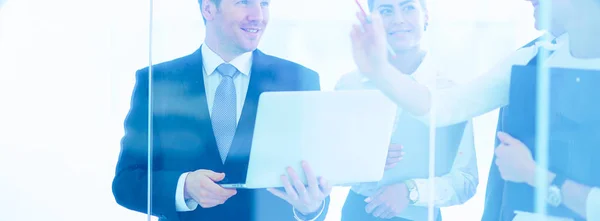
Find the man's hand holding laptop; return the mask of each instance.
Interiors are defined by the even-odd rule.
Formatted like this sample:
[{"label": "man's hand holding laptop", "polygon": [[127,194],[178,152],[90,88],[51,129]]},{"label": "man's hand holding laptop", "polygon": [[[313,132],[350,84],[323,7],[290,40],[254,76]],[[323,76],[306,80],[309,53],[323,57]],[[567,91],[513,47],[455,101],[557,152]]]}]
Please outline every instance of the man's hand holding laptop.
[{"label": "man's hand holding laptop", "polygon": [[190,173],[187,175],[184,187],[184,194],[186,200],[192,199],[198,203],[203,208],[210,208],[224,203],[228,199],[238,192],[234,189],[226,189],[215,183],[225,179],[225,173],[218,173],[208,170],[201,169]]},{"label": "man's hand holding laptop", "polygon": [[[290,167],[287,168],[288,175],[282,175],[281,179],[284,185],[285,192],[272,188],[267,189],[268,191],[291,204],[295,208],[303,214],[307,214],[315,212],[320,209],[324,200],[330,193],[332,189],[332,186],[328,184],[327,180],[322,177],[316,177],[310,166],[307,162],[302,162],[302,167],[305,173],[308,183],[307,187],[303,184],[297,173]],[[403,146],[398,144],[390,144],[386,161],[385,170],[394,168],[404,155]]]},{"label": "man's hand holding laptop", "polygon": [[[281,175],[281,179],[284,185],[285,192],[272,188],[267,189],[272,194],[286,201],[301,213],[306,214],[317,212],[322,206],[326,197],[331,193],[332,186],[328,184],[327,180],[321,177],[316,177],[310,166],[307,162],[302,162],[302,167],[305,172],[305,175],[308,182],[308,187],[303,184],[297,172],[290,167],[286,168],[288,175]],[[186,179],[184,190],[186,200],[192,199],[198,203],[202,208],[211,208],[222,204],[237,193],[236,189],[221,187],[217,182],[222,181],[225,177],[225,173],[217,173],[213,171],[200,169],[196,171],[189,173]]]},{"label": "man's hand holding laptop", "polygon": [[325,178],[316,176],[308,163],[303,161],[301,166],[304,171],[308,185],[304,185],[296,171],[289,167],[286,170],[289,175],[281,175],[281,180],[283,183],[285,192],[274,188],[268,188],[267,190],[276,196],[284,200],[293,206],[297,210],[303,214],[310,214],[318,211],[322,206],[326,197],[331,193],[332,187]]}]

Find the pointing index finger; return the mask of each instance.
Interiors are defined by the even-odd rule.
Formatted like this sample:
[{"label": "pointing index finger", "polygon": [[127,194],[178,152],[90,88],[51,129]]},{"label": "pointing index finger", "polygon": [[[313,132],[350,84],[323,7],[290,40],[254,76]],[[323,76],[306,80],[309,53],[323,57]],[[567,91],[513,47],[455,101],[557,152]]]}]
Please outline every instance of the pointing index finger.
[{"label": "pointing index finger", "polygon": [[389,149],[389,151],[399,151],[403,149],[403,146],[400,144],[390,144]]}]

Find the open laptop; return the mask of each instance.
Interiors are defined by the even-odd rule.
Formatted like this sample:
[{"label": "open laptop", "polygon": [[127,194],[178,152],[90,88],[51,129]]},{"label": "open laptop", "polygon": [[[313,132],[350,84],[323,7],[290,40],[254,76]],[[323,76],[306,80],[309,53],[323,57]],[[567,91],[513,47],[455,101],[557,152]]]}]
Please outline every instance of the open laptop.
[{"label": "open laptop", "polygon": [[246,188],[253,189],[260,188],[283,187],[280,176],[286,173],[286,168],[290,165],[298,174],[306,185],[307,183],[300,164],[303,159],[309,163],[316,176],[321,176],[327,179],[331,185],[341,185],[353,183],[378,181],[382,178],[396,115],[396,105],[379,90],[357,90],[355,91],[334,91],[268,92],[262,93],[259,102],[254,132],[245,182],[220,184],[227,188]]},{"label": "open laptop", "polygon": [[[550,68],[548,73],[550,74],[548,103],[549,102],[548,116],[546,124],[548,128],[548,160],[549,170],[589,186],[600,186],[600,180],[595,175],[600,167],[600,149],[598,145],[600,141],[600,103],[598,97],[600,93],[600,70],[594,70],[555,68]],[[502,118],[504,127],[500,129],[524,143],[532,152],[535,159],[537,126],[538,92],[537,67],[533,65],[523,66],[515,65],[512,70],[509,104],[505,109]],[[532,213],[535,209],[534,202],[535,192],[532,187],[525,184],[507,182],[505,185],[503,198],[506,203],[506,211],[518,211]],[[563,206],[557,207],[548,207],[548,215],[555,217],[574,218],[578,216],[569,209]]]}]

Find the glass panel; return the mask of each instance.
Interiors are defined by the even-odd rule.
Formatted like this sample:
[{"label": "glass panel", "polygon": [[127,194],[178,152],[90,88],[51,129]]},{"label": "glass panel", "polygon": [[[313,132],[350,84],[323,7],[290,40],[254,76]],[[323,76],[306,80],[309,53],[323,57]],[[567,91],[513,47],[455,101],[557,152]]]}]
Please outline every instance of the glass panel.
[{"label": "glass panel", "polygon": [[152,122],[149,122],[149,114],[150,87],[149,80],[151,73],[148,68],[153,61],[153,50],[152,46],[154,22],[153,1],[140,1],[119,2],[119,7],[112,7],[110,36],[111,54],[110,60],[111,64],[111,85],[113,89],[111,96],[112,114],[117,120],[115,125],[119,125],[119,129],[113,128],[120,140],[120,150],[112,185],[114,199],[121,208],[121,212],[140,220],[158,220],[160,210],[155,209],[148,199],[148,192],[153,190],[157,184],[149,182],[153,174],[147,172],[154,167],[152,159],[153,151],[147,147],[153,146],[154,138],[147,135],[152,134]]},{"label": "glass panel", "polygon": [[[550,117],[550,81],[551,77],[547,64],[547,60],[550,53],[544,48],[540,48],[538,59],[539,64],[537,68],[536,109],[536,127],[535,148],[535,157],[538,167],[535,172],[535,187],[535,212],[544,215],[548,214],[547,205],[549,183],[543,180],[549,180],[548,173],[543,171],[548,171],[549,167]],[[541,4],[539,9],[541,14],[538,19],[540,19],[540,25],[543,30],[552,30],[552,11],[551,4]]]},{"label": "glass panel", "polygon": [[[134,46],[143,39],[130,35],[128,43],[120,41],[130,30],[125,26],[135,23],[132,18],[138,17],[139,8],[130,8],[126,3],[59,0],[55,1],[30,0],[26,1],[5,1],[0,1],[0,98],[3,102],[0,120],[0,130],[3,134],[0,140],[0,164],[3,168],[0,177],[0,204],[6,205],[2,212],[2,220],[137,220],[146,215],[128,212],[116,203],[111,190],[111,183],[115,175],[115,167],[119,152],[119,140],[122,135],[122,120],[127,110],[132,72],[131,65],[140,67],[147,59],[135,64],[135,56],[143,55],[147,48]],[[129,7],[127,14],[120,10]]]},{"label": "glass panel", "polygon": [[[154,154],[153,171],[154,183],[153,202],[155,215],[176,216],[174,204],[184,191],[176,192],[182,173],[204,168],[225,172],[230,178],[242,174],[237,166],[247,164],[236,157],[231,167],[219,167],[219,151],[211,118],[214,99],[222,79],[218,78],[211,83],[205,82],[213,70],[205,70],[205,63],[199,64],[200,46],[209,40],[204,37],[214,34],[208,30],[229,32],[231,27],[227,24],[219,23],[221,28],[210,29],[206,27],[197,1],[163,1],[154,1],[153,64],[157,64],[150,89],[156,96],[149,105],[153,107],[154,121],[151,128],[155,134],[152,141]],[[495,74],[494,70],[502,61],[515,59],[514,51],[544,33],[534,29],[534,19],[530,2],[493,0],[481,1],[470,0],[454,1],[429,0],[427,4],[430,25],[422,38],[422,48],[427,51],[427,56],[435,57],[436,68],[443,71],[456,85],[467,85],[478,77]],[[429,134],[409,131],[400,134],[422,142],[423,148],[414,157],[407,148],[404,163],[409,164],[411,158],[426,158],[431,168],[456,169],[458,159],[465,164],[461,179],[441,178],[444,174],[438,170],[410,178],[422,178],[420,186],[431,185],[436,186],[435,192],[421,193],[431,199],[444,199],[447,188],[456,188],[462,193],[451,195],[456,199],[419,205],[416,213],[434,220],[429,214],[436,210],[433,206],[440,207],[445,220],[466,220],[479,220],[484,213],[485,197],[488,187],[504,182],[494,170],[494,152],[499,111],[494,110],[506,104],[499,101],[497,106],[475,113],[468,107],[456,111],[469,111],[469,123],[454,125],[461,134],[457,135],[446,128],[429,129]],[[352,56],[350,40],[348,34],[356,20],[353,15],[357,8],[353,2],[339,0],[333,1],[271,1],[269,8],[270,14],[268,27],[257,46],[262,52],[297,63],[319,73],[321,91],[332,91],[344,75],[357,69]],[[341,220],[344,206],[351,190],[350,186],[335,186],[332,192],[326,220]],[[229,9],[249,10],[256,1],[242,1],[236,6],[232,0],[221,0],[228,7],[213,11],[216,19],[232,18]],[[263,215],[272,213],[261,208],[262,200],[269,199],[269,193],[259,191],[251,203],[253,215],[235,214],[260,219]],[[252,132],[246,134],[244,115],[240,116],[242,107],[252,111],[244,105],[236,105],[238,136],[247,135],[244,141],[230,141],[250,143]],[[505,92],[509,71],[504,70],[500,88],[488,92],[493,99],[504,99],[503,95],[495,95]],[[428,151],[435,155],[445,155],[446,161],[453,161],[456,165],[440,166],[448,163],[440,159],[430,163]],[[210,210],[197,209],[193,212],[179,212],[180,218],[188,219]],[[447,111],[439,100],[434,100],[435,113]],[[444,187],[443,182],[463,183],[462,186]],[[233,149],[235,157],[249,153]],[[441,96],[445,89],[434,90],[435,97]],[[240,22],[244,29],[255,24]],[[250,192],[238,188],[238,194],[243,195]],[[455,97],[456,102],[463,102],[464,97]],[[441,87],[438,81],[434,81],[433,88]],[[452,147],[456,149],[452,154],[445,153]],[[252,126],[254,116],[253,111],[249,117]],[[255,9],[255,16],[265,11]],[[220,37],[236,39],[223,33]],[[402,217],[415,218],[407,212]],[[439,137],[434,142],[426,137]],[[435,174],[439,179],[429,180]],[[226,57],[221,53],[216,59]],[[410,163],[411,170],[418,170]],[[440,119],[432,118],[434,124]],[[388,171],[385,176],[396,172]],[[366,8],[367,1],[361,1]],[[191,72],[195,74],[183,78]],[[248,98],[252,94],[248,88]],[[217,48],[219,52],[228,51]]]}]

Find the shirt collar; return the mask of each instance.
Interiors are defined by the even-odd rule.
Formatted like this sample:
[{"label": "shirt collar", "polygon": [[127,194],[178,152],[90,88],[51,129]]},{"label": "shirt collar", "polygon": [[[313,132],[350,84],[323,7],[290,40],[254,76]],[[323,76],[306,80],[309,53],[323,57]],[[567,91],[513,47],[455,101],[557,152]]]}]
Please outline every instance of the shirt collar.
[{"label": "shirt collar", "polygon": [[553,41],[547,42],[549,41],[539,41],[535,43],[536,47],[542,47],[548,50],[552,50],[553,51],[557,49],[561,46],[566,42],[568,42],[568,33],[567,35],[566,33],[554,38]]},{"label": "shirt collar", "polygon": [[[218,66],[226,62],[209,47],[205,43],[201,47],[201,51],[203,60],[203,64],[207,75],[213,74]],[[247,76],[249,76],[252,65],[252,52],[247,52],[231,60],[229,64],[233,65],[238,71]]]}]

